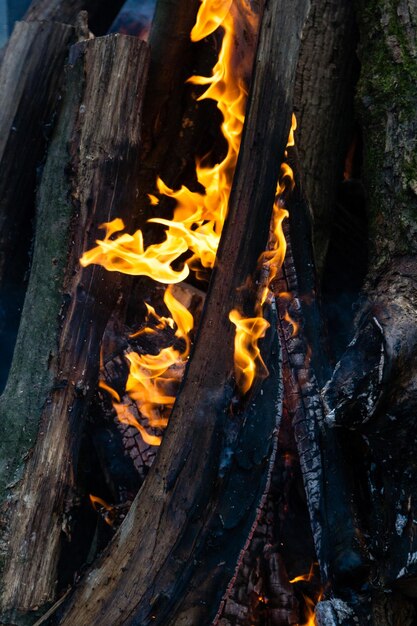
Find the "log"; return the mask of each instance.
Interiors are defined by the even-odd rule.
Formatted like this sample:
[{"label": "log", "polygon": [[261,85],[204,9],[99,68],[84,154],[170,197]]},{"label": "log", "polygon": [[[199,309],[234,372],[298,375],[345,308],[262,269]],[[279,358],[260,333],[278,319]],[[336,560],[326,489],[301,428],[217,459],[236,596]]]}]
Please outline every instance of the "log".
[{"label": "log", "polygon": [[416,356],[416,288],[417,266],[416,222],[417,208],[415,155],[417,118],[414,103],[416,96],[416,37],[415,6],[409,1],[399,3],[385,0],[381,2],[356,2],[361,39],[359,53],[362,64],[357,100],[364,131],[364,177],[370,223],[370,266],[357,317],[355,337],[343,355],[324,393],[327,409],[327,423],[345,437],[348,431],[350,445],[346,446],[343,461],[355,459],[358,488],[354,494],[360,527],[366,540],[364,547],[371,560],[370,578],[374,588],[372,595],[372,620],[380,626],[393,623],[393,615],[405,625],[416,621],[414,600],[417,582],[415,524],[416,481],[414,472],[416,385],[417,371]]},{"label": "log", "polygon": [[[4,531],[2,538],[4,566],[1,604],[3,617],[9,623],[23,623],[30,612],[34,612],[55,599],[57,567],[63,535],[70,534],[78,451],[85,413],[97,383],[101,339],[110,315],[126,295],[127,283],[123,277],[96,267],[81,269],[78,260],[99,236],[99,225],[118,213],[131,228],[137,192],[137,174],[140,151],[141,107],[148,64],[148,46],[135,38],[114,35],[76,44],[71,49],[65,92],[60,117],[50,148],[38,197],[37,227],[33,266],[12,366],[6,389],[0,400],[2,431],[2,466],[1,483],[4,502],[2,524]],[[36,440],[35,445],[24,468],[25,456]]]},{"label": "log", "polygon": [[[230,309],[241,305],[242,287],[249,276],[254,275],[260,254],[266,246],[279,166],[287,141],[292,109],[291,93],[302,27],[309,8],[309,2],[281,0],[266,6],[263,17],[254,78],[242,146],[218,257],[200,327],[183,386],[175,406],[157,458],[125,521],[112,542],[60,612],[59,624],[87,623],[92,624],[209,624],[214,617],[255,518],[257,504],[264,490],[275,420],[267,415],[260,453],[249,445],[240,458],[238,442],[240,437],[247,441],[249,420],[244,428],[238,412],[234,420],[229,413],[233,390],[230,378],[233,367],[234,330],[228,320]],[[248,488],[244,506],[237,507],[232,492],[242,489],[233,479],[246,467]],[[247,312],[254,309],[254,289],[246,299]]]},{"label": "log", "polygon": [[118,13],[123,5],[125,0],[33,0],[24,17],[24,20],[29,22],[46,21],[57,21],[75,26],[77,22],[77,17],[80,11],[86,10],[88,12],[89,26],[93,33],[98,36],[106,34]]},{"label": "log", "polygon": [[27,282],[25,276],[28,271],[33,224],[37,170],[41,165],[53,120],[53,115],[58,103],[64,65],[69,46],[75,35],[74,29],[63,24],[18,22],[10,39],[0,71],[0,321],[0,350],[2,357],[0,372],[0,391],[4,388],[11,359]]},{"label": "log", "polygon": [[354,3],[349,0],[314,0],[310,14],[304,30],[295,86],[294,105],[298,122],[297,143],[303,168],[304,188],[312,206],[314,217],[314,237],[315,255],[318,272],[322,273],[330,235],[330,227],[336,207],[336,194],[343,177],[346,154],[353,135],[354,121],[354,87],[358,77],[358,62],[356,56],[358,37],[355,15]]}]

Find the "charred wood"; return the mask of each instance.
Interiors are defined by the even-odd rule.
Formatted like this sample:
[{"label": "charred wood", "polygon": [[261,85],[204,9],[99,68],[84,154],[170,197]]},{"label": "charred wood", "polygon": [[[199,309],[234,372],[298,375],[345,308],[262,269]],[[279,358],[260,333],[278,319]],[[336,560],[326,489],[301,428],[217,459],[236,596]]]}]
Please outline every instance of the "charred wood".
[{"label": "charred wood", "polygon": [[299,125],[297,144],[304,170],[305,192],[311,203],[314,215],[314,235],[315,253],[318,271],[321,273],[329,241],[331,224],[336,201],[336,194],[340,183],[343,179],[345,158],[354,129],[354,86],[358,77],[358,64],[356,56],[358,37],[355,16],[354,3],[349,0],[313,0],[310,14],[304,30],[295,88],[295,110]]},{"label": "charred wood", "polygon": [[361,39],[359,54],[362,64],[357,101],[363,126],[364,156],[363,172],[369,210],[371,245],[371,263],[357,319],[356,333],[324,391],[328,408],[327,421],[346,441],[344,457],[358,459],[356,499],[360,523],[371,559],[372,615],[373,624],[394,624],[399,614],[405,625],[415,622],[415,608],[406,596],[415,598],[415,524],[414,505],[416,478],[414,469],[415,427],[412,417],[415,412],[416,386],[415,337],[416,225],[415,163],[416,135],[416,113],[413,105],[416,95],[416,46],[415,7],[408,1],[398,4],[388,1],[381,2],[356,2]]},{"label": "charred wood", "polygon": [[[266,246],[279,166],[287,140],[292,109],[291,92],[301,29],[310,4],[301,0],[295,4],[283,1],[268,5],[263,19],[255,73],[242,147],[216,267],[184,383],[155,463],[118,534],[71,598],[61,619],[60,624],[83,623],[208,624],[213,618],[255,520],[257,506],[264,492],[277,414],[275,409],[265,416],[256,438],[260,445],[252,448],[251,420],[242,421],[242,413],[229,413],[233,392],[230,376],[233,365],[234,330],[227,318],[231,307],[241,304],[242,295],[240,289],[256,270],[259,256]],[[254,293],[245,302],[249,312],[254,305]],[[96,602],[90,603],[89,597],[93,586]],[[250,236],[252,246],[245,244]]]},{"label": "charred wood", "polygon": [[2,489],[7,498],[3,503],[3,561],[2,615],[14,624],[54,599],[57,567],[62,536],[71,533],[70,517],[74,502],[74,480],[84,416],[97,382],[101,340],[110,315],[126,292],[127,284],[117,273],[108,273],[96,267],[81,269],[78,260],[85,249],[92,246],[99,233],[99,224],[112,218],[113,210],[129,224],[134,211],[137,185],[136,176],[140,147],[141,104],[147,72],[148,52],[146,44],[136,39],[116,35],[77,44],[72,47],[62,108],[47,159],[39,192],[36,237],[33,265],[10,376],[1,401],[3,458]]}]

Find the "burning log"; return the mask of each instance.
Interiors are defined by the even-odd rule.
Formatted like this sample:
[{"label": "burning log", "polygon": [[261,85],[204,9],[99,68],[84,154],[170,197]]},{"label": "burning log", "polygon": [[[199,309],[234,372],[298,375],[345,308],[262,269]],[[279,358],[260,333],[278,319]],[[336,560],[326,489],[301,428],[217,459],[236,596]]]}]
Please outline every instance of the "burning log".
[{"label": "burning log", "polygon": [[[71,511],[75,502],[74,484],[83,419],[97,382],[101,340],[110,315],[126,294],[126,278],[95,268],[80,269],[78,260],[83,250],[92,245],[98,234],[98,226],[116,210],[130,225],[137,195],[136,173],[140,154],[141,105],[148,66],[147,45],[134,38],[115,35],[75,44],[71,49],[65,92],[58,124],[50,148],[39,192],[36,237],[33,265],[10,376],[0,404],[4,434],[2,489],[7,498],[3,505],[3,539],[5,548],[2,596],[2,615],[15,623],[54,598],[57,566],[63,533],[69,535]],[[24,469],[24,458],[37,438],[36,444]]]},{"label": "burning log", "polygon": [[74,28],[56,23],[34,23],[18,22],[9,41],[0,71],[0,277],[0,316],[1,320],[0,337],[3,370],[0,374],[0,387],[4,386],[3,379],[6,375],[11,356],[13,341],[17,333],[20,309],[23,304],[25,289],[25,277],[29,264],[29,252],[33,225],[37,169],[41,164],[53,120],[53,114],[58,104],[58,96],[62,79],[63,69],[69,46],[75,35]]},{"label": "burning log", "polygon": [[[248,314],[255,308],[255,289],[243,296],[242,288],[249,276],[256,274],[259,256],[266,246],[280,160],[287,141],[291,115],[291,87],[295,70],[300,34],[309,6],[308,1],[288,2],[283,0],[267,6],[263,17],[255,73],[245,131],[226,223],[199,331],[183,385],[156,461],[118,534],[66,605],[59,623],[126,623],[132,620],[145,624],[208,623],[213,619],[256,517],[256,508],[265,489],[277,412],[271,403],[255,437],[259,443],[255,452],[251,443],[257,412],[245,419],[236,406],[230,415],[233,388],[230,378],[233,367],[234,329],[227,319],[230,309],[244,305]],[[249,236],[252,246],[245,245]],[[93,591],[95,602],[89,601]]]},{"label": "burning log", "polygon": [[75,26],[77,22],[78,14],[85,9],[88,12],[89,24],[94,34],[98,36],[106,34],[112,23],[126,0],[33,0],[26,13],[24,19],[29,22],[47,21],[54,22],[56,21]]}]

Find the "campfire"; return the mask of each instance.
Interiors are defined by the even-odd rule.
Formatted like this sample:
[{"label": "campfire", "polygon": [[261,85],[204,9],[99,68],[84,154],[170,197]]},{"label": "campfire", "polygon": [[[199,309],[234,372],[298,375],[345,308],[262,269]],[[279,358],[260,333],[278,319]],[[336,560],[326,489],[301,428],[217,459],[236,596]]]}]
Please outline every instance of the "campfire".
[{"label": "campfire", "polygon": [[[363,49],[379,64],[378,38],[387,34],[387,45],[398,66],[412,53],[392,32],[415,28],[402,11],[396,31],[387,26],[385,10],[314,0],[147,0],[140,2],[113,0],[33,0],[23,20],[15,25],[0,65],[0,161],[0,341],[4,351],[0,403],[3,433],[0,444],[1,562],[1,624],[95,625],[340,626],[399,623],[411,626],[416,616],[413,439],[414,375],[415,254],[409,197],[398,186],[415,191],[409,159],[400,172],[394,137],[409,156],[412,121],[407,129],[388,76],[381,96]],[[385,218],[394,208],[410,230],[388,242]],[[387,167],[376,167],[375,145],[386,132]],[[410,60],[398,84],[409,84]],[[390,186],[390,202],[378,193],[384,185]],[[379,16],[377,38],[368,19]],[[364,108],[355,113],[355,89]],[[407,433],[390,451],[387,442]],[[383,208],[374,207],[372,193]]]}]

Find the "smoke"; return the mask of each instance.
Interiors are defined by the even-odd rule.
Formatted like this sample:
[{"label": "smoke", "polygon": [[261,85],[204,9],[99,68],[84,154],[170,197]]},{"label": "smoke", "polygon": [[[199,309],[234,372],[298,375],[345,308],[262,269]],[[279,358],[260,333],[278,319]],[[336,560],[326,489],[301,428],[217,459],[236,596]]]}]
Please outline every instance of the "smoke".
[{"label": "smoke", "polygon": [[142,39],[147,40],[155,9],[156,0],[127,0],[112,26],[109,32],[118,32],[124,34],[137,36]]}]

